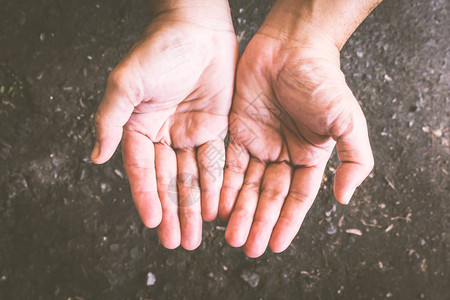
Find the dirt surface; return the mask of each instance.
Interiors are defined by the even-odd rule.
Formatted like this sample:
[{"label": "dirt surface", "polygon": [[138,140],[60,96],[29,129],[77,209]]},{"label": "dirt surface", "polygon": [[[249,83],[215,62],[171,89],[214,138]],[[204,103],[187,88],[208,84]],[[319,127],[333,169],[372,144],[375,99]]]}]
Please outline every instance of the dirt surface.
[{"label": "dirt surface", "polygon": [[[0,0],[0,25],[0,299],[331,299],[450,299],[450,252],[449,165],[450,121],[449,88],[450,2],[445,0],[427,1],[385,1],[361,26],[344,47],[341,60],[348,82],[361,104],[367,116],[376,163],[375,169],[347,207],[337,204],[332,195],[332,175],[337,163],[336,157],[330,162],[323,187],[295,241],[284,253],[275,255],[268,251],[259,259],[248,259],[242,252],[227,245],[224,239],[224,224],[218,221],[204,225],[203,242],[198,250],[191,252],[180,249],[169,251],[161,246],[154,230],[144,228],[133,205],[119,152],[104,166],[92,165],[88,157],[93,141],[93,117],[104,89],[107,74],[138,38],[150,19],[144,1],[116,1]],[[243,1],[231,1],[234,22],[242,50],[257,29],[271,5],[270,1]]]}]

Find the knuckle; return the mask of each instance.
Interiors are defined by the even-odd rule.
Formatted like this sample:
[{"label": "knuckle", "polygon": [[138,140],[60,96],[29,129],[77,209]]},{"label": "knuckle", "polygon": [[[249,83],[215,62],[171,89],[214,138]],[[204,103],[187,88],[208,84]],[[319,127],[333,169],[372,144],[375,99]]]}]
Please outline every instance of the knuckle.
[{"label": "knuckle", "polygon": [[280,223],[281,222],[284,222],[286,224],[290,224],[294,223],[295,219],[294,215],[290,214],[281,214],[279,218]]},{"label": "knuckle", "polygon": [[158,174],[161,172],[156,172],[156,179],[159,185],[160,184],[162,186],[168,186],[175,182],[174,177],[175,176],[172,176],[164,174]]},{"label": "knuckle", "polygon": [[180,207],[179,210],[179,214],[180,218],[183,218],[187,220],[194,220],[200,217],[200,212],[197,210],[191,207]]},{"label": "knuckle", "polygon": [[375,164],[373,155],[370,153],[368,154],[367,154],[362,157],[357,161],[356,162],[361,168],[362,172],[366,174],[367,176],[373,169]]},{"label": "knuckle", "polygon": [[222,185],[222,191],[226,193],[237,193],[241,188],[242,187],[237,184],[228,182],[229,181],[224,181]]},{"label": "knuckle", "polygon": [[259,191],[260,187],[260,183],[255,181],[244,181],[243,188],[254,191]]},{"label": "knuckle", "polygon": [[313,199],[309,196],[304,193],[295,190],[291,190],[289,193],[288,197],[297,203],[312,203],[313,201]]},{"label": "knuckle", "polygon": [[202,197],[213,196],[217,194],[219,194],[220,189],[222,185],[222,182],[216,181],[211,184],[204,186],[206,185],[201,185],[200,188],[200,190]]},{"label": "knuckle", "polygon": [[188,187],[197,188],[199,187],[198,181],[198,177],[194,175],[190,174],[182,173],[183,174],[178,174],[177,179],[177,184],[180,186],[184,186]]},{"label": "knuckle", "polygon": [[126,73],[123,68],[115,67],[110,73],[107,80],[108,85],[112,85],[114,87],[123,87],[125,84],[127,80],[127,76]]},{"label": "knuckle", "polygon": [[271,188],[263,188],[263,189],[261,192],[261,197],[263,197],[273,201],[280,201],[284,200],[286,195],[281,191],[277,189]]},{"label": "knuckle", "polygon": [[244,209],[241,209],[236,211],[232,214],[235,214],[235,218],[240,221],[249,220],[251,220],[253,218],[253,214],[248,210]]},{"label": "knuckle", "polygon": [[274,222],[265,215],[256,215],[253,222],[254,224],[251,226],[258,226],[262,228],[271,228],[274,224]]},{"label": "knuckle", "polygon": [[246,169],[246,167],[236,162],[230,161],[225,164],[225,169],[226,169],[234,173],[241,174],[245,173]]},{"label": "knuckle", "polygon": [[153,171],[155,170],[155,166],[153,160],[151,159],[138,159],[140,160],[128,161],[124,162],[123,164],[124,168],[129,169],[136,169],[149,171]]},{"label": "knuckle", "polygon": [[98,110],[95,115],[94,120],[95,126],[98,127],[102,126],[105,120],[104,115],[101,111],[102,110]]},{"label": "knuckle", "polygon": [[107,90],[110,89],[121,96],[123,99],[133,106],[138,105],[143,96],[142,84],[136,76],[132,71],[134,67],[129,63],[121,63],[121,65],[113,69],[110,73],[107,80]]},{"label": "knuckle", "polygon": [[178,209],[176,205],[177,204],[172,201],[168,201],[167,204],[163,205],[162,208],[162,213],[164,217],[164,219],[169,220],[174,220],[178,219]]}]

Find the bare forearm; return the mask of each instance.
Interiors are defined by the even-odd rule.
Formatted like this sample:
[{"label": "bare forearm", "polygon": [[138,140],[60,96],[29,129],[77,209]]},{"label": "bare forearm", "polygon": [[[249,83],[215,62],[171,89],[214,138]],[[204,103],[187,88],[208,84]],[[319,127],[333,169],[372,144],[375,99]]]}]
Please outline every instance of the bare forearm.
[{"label": "bare forearm", "polygon": [[285,34],[294,38],[301,38],[304,29],[320,32],[326,35],[331,39],[338,49],[342,47],[353,32],[368,15],[382,0],[337,0],[333,1],[325,0],[277,0],[267,18],[264,25],[268,27],[274,27],[283,26]]}]

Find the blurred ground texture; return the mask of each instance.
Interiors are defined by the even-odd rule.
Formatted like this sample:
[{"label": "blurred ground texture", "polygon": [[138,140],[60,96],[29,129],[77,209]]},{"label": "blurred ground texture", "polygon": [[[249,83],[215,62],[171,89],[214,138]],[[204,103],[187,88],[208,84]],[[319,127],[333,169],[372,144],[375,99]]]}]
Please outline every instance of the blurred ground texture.
[{"label": "blurred ground texture", "polygon": [[[427,1],[386,1],[376,9],[351,38],[342,51],[342,67],[349,83],[367,115],[376,163],[373,173],[358,191],[348,208],[338,205],[332,197],[332,175],[337,163],[336,157],[330,162],[323,187],[299,234],[287,251],[278,255],[268,252],[258,259],[247,259],[240,249],[229,248],[224,239],[224,223],[217,222],[204,224],[203,243],[197,251],[189,252],[182,249],[166,250],[159,244],[155,231],[144,228],[133,205],[119,152],[104,166],[93,166],[88,157],[93,141],[93,117],[104,90],[107,74],[138,38],[149,20],[145,1],[125,1],[0,0],[0,299],[330,299],[450,299],[450,207],[449,200],[450,118],[449,114],[450,2],[445,0]],[[255,1],[231,0],[232,14],[242,50],[255,32],[272,4],[266,0]]]}]

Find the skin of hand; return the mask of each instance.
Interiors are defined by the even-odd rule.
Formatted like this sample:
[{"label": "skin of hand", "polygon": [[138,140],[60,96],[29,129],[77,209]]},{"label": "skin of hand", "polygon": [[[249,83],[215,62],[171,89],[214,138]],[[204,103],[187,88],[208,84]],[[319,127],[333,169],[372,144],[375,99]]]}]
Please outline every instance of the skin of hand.
[{"label": "skin of hand", "polygon": [[351,32],[347,25],[342,28],[350,33],[331,36],[313,22],[317,7],[311,13],[311,1],[302,1],[307,4],[296,12],[291,9],[299,4],[288,1],[277,1],[262,26],[249,43],[238,63],[235,92],[230,115],[230,134],[226,160],[225,171],[219,207],[219,218],[229,220],[225,236],[231,246],[242,247],[248,257],[257,257],[263,254],[268,246],[274,252],[284,251],[296,235],[319,190],[325,167],[335,145],[341,163],[335,173],[334,194],[339,203],[347,204],[355,190],[369,174],[374,164],[365,117],[357,101],[346,83],[340,68],[339,51]]},{"label": "skin of hand", "polygon": [[109,161],[121,140],[124,165],[130,184],[133,199],[144,224],[151,228],[158,226],[158,234],[162,244],[167,248],[175,248],[181,244],[185,249],[192,250],[201,244],[202,220],[209,221],[216,219],[225,158],[224,138],[227,131],[238,53],[238,46],[227,1],[220,0],[207,2],[196,0],[178,1],[150,1],[155,15],[140,41],[134,45],[109,76],[105,93],[95,118],[96,130],[96,142],[91,157],[93,162],[99,164]]}]

